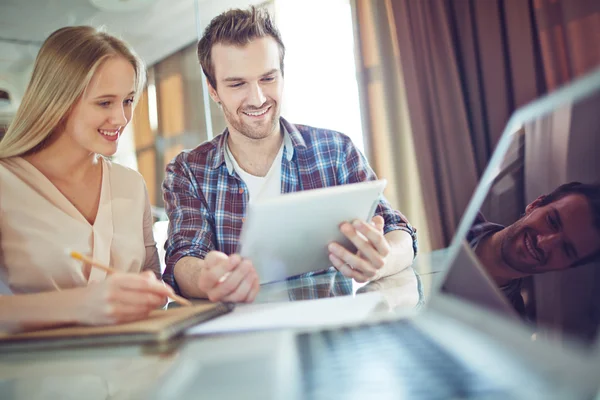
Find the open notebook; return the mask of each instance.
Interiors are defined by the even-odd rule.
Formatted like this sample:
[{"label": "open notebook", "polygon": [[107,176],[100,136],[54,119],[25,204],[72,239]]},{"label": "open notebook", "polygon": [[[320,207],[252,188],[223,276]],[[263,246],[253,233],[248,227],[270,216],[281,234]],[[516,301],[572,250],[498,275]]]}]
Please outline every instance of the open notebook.
[{"label": "open notebook", "polygon": [[219,303],[193,305],[190,307],[179,307],[153,311],[148,318],[144,320],[116,325],[102,326],[71,326],[16,333],[8,333],[0,332],[0,351],[15,350],[29,350],[41,348],[49,348],[114,344],[129,344],[133,343],[146,344],[158,344],[173,338],[192,326],[229,312],[234,308],[233,304]]}]

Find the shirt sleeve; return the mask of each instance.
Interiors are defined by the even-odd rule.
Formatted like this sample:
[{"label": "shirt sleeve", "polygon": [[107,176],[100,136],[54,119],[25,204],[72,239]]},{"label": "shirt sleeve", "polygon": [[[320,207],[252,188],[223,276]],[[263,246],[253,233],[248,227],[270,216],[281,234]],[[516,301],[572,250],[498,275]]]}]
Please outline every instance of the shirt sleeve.
[{"label": "shirt sleeve", "polygon": [[521,289],[523,285],[523,279],[516,279],[511,281],[506,285],[499,287],[502,291],[514,308],[521,316],[525,316],[525,306],[523,298],[521,294]]},{"label": "shirt sleeve", "polygon": [[174,265],[183,257],[189,256],[203,259],[207,253],[215,248],[210,213],[205,200],[186,161],[182,160],[184,152],[167,166],[165,179],[163,183],[163,193],[166,211],[169,219],[168,236],[165,246],[165,258],[166,266],[163,275],[163,280],[174,288],[176,292],[180,293],[174,274]]},{"label": "shirt sleeve", "polygon": [[[344,150],[345,157],[344,162],[340,163],[341,167],[338,171],[338,177],[342,183],[354,183],[378,179],[376,175],[369,165],[365,157],[352,143],[349,138]],[[418,245],[416,230],[409,222],[407,218],[397,210],[393,209],[383,194],[380,199],[374,215],[381,215],[385,221],[384,230],[384,234],[396,230],[401,230],[406,232],[411,236],[414,258],[417,255]]]}]

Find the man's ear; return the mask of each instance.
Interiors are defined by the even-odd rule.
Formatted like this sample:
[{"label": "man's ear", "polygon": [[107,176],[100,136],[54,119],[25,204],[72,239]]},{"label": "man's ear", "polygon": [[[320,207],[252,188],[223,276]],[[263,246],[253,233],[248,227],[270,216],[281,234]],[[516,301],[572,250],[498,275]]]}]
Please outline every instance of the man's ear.
[{"label": "man's ear", "polygon": [[546,198],[546,195],[541,195],[535,200],[529,204],[526,208],[525,213],[526,215],[530,214],[533,210],[539,207],[541,202]]},{"label": "man's ear", "polygon": [[221,103],[220,99],[216,91],[213,87],[208,80],[208,78],[206,78],[206,82],[208,89],[209,94],[213,100],[214,101],[218,104],[222,104]]}]

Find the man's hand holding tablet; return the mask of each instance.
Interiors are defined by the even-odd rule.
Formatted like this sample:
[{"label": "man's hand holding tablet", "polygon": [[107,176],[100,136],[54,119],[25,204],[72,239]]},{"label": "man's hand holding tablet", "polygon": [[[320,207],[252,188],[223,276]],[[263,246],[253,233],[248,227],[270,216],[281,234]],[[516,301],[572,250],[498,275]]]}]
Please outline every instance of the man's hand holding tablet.
[{"label": "man's hand holding tablet", "polygon": [[386,264],[386,260],[390,252],[390,246],[384,235],[384,219],[380,216],[374,216],[370,225],[360,220],[355,220],[351,223],[345,222],[341,224],[340,230],[344,235],[358,250],[358,252],[352,252],[336,242],[329,244],[329,259],[335,268],[348,278],[352,278],[358,282],[366,282],[378,278],[378,273]]}]

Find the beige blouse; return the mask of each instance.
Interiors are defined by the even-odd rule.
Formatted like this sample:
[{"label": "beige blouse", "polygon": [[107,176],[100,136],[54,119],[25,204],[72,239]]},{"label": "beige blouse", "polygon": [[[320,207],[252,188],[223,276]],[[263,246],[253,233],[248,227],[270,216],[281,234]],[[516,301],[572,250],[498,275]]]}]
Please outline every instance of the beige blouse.
[{"label": "beige blouse", "polygon": [[85,278],[81,262],[68,257],[68,249],[90,256],[100,262],[122,271],[137,272],[151,268],[159,277],[160,269],[156,247],[152,232],[152,218],[150,205],[144,181],[139,173],[120,165],[102,159],[102,184],[99,206],[95,222],[92,226],[63,194],[38,170],[22,157],[0,160],[0,270],[2,280],[16,293],[28,293],[77,287],[106,278],[106,273],[96,268],[91,269],[89,280]]}]

